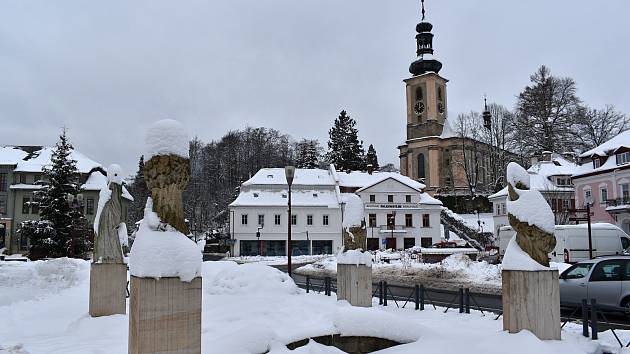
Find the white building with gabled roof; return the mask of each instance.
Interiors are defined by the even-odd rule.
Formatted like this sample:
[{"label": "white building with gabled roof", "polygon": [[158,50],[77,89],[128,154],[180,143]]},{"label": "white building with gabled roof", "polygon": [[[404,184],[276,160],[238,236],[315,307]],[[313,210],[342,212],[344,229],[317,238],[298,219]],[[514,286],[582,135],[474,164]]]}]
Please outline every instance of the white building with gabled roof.
[{"label": "white building with gabled roof", "polygon": [[[342,247],[342,231],[344,227],[365,225],[368,238],[367,249],[391,248],[400,249],[422,244],[429,245],[440,241],[440,219],[441,203],[424,192],[424,185],[398,173],[384,172],[338,172],[332,164],[328,169],[297,169],[292,186],[292,255],[337,253]],[[288,204],[288,188],[283,168],[266,168],[259,171],[241,186],[241,193],[230,205],[230,233],[234,243],[233,254],[237,256],[256,255],[276,256],[287,254]]]}]

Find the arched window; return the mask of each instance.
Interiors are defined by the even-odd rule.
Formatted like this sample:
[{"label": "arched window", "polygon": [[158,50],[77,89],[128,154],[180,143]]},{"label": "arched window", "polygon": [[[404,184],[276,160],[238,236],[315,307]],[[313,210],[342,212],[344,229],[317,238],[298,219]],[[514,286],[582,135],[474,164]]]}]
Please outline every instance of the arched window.
[{"label": "arched window", "polygon": [[417,155],[418,168],[417,166],[418,172],[418,178],[425,178],[425,161],[424,154],[421,153]]},{"label": "arched window", "polygon": [[421,86],[416,87],[415,96],[416,101],[424,100],[423,99],[423,91]]},{"label": "arched window", "polygon": [[443,99],[442,88],[440,87],[438,87],[438,99],[439,101],[443,101]]}]

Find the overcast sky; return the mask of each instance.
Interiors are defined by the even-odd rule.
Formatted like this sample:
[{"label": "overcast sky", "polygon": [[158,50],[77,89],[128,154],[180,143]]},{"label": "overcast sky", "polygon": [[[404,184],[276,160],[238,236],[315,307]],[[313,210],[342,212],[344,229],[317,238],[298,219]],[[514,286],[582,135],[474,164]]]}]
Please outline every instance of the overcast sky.
[{"label": "overcast sky", "polygon": [[[135,172],[138,157],[143,151],[146,126],[157,119],[172,118],[182,121],[192,134],[206,141],[220,138],[226,131],[247,126],[274,128],[298,138],[318,138],[325,147],[328,129],[342,108],[357,120],[361,140],[376,147],[381,163],[398,162],[396,146],[405,139],[405,104],[403,79],[409,77],[408,66],[415,58],[415,25],[419,20],[420,0],[317,0],[105,1],[6,1],[0,7],[0,145],[53,145],[62,126],[66,126],[76,149],[105,165],[120,163],[129,175]],[[484,93],[497,102],[513,108],[516,96],[528,83],[529,77],[542,63],[550,67],[553,74],[575,78],[581,100],[597,107],[612,103],[620,110],[630,114],[630,31],[628,24],[630,1],[532,0],[525,1],[487,0],[427,0],[428,19],[433,25],[435,55],[444,65],[440,74],[450,80],[448,87],[450,115],[480,109]]]}]

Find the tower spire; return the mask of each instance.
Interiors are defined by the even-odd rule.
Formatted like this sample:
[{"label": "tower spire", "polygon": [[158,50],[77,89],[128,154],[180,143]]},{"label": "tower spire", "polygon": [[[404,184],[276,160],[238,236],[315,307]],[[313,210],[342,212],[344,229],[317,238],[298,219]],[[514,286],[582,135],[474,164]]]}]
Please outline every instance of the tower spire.
[{"label": "tower spire", "polygon": [[424,5],[424,0],[421,0],[421,22],[416,25],[416,48],[417,60],[412,63],[408,71],[414,75],[419,75],[429,71],[438,73],[442,66],[440,62],[434,59],[424,60],[424,54],[433,54],[433,35],[431,32],[433,25],[425,20],[426,13]]},{"label": "tower spire", "polygon": [[484,95],[484,110],[482,114],[484,126],[486,129],[491,130],[492,126],[492,115],[488,108],[487,103],[487,97],[488,96]]}]

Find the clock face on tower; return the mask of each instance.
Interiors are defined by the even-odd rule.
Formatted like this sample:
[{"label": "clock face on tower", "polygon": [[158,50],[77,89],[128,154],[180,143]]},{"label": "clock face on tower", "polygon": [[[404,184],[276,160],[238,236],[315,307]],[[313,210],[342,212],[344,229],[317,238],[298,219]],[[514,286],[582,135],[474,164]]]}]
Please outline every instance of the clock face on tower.
[{"label": "clock face on tower", "polygon": [[421,101],[416,101],[413,107],[414,113],[417,115],[419,115],[423,113],[425,109],[425,106],[423,102]]},{"label": "clock face on tower", "polygon": [[437,106],[438,111],[440,114],[444,114],[445,110],[445,107],[443,103],[441,102],[439,102]]}]

